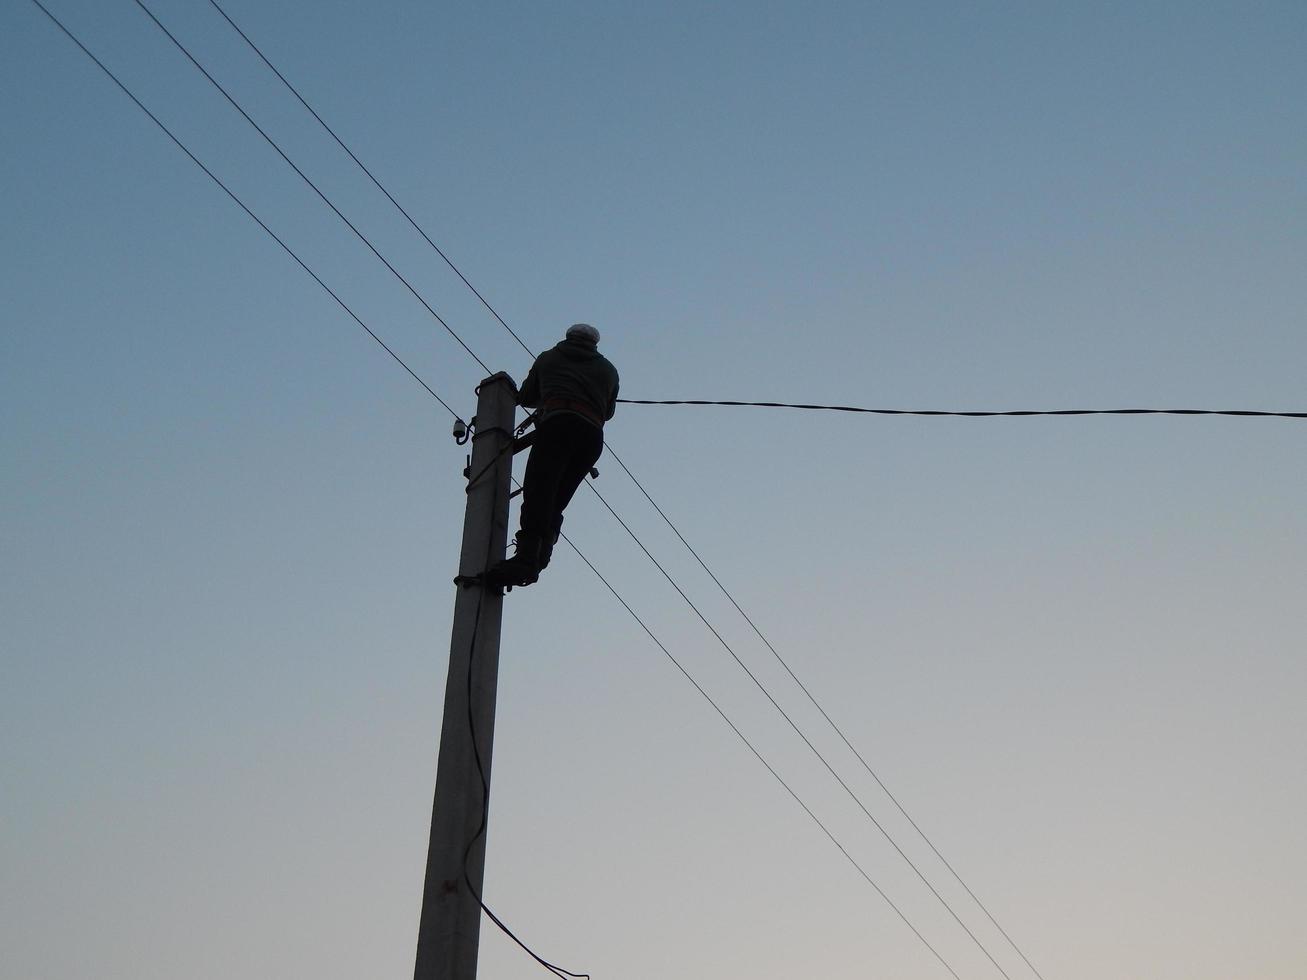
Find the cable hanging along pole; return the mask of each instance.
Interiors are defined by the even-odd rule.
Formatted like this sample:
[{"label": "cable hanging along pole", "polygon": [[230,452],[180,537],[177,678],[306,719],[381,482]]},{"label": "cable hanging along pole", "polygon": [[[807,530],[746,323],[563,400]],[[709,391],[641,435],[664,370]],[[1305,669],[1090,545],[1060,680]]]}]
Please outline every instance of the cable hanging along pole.
[{"label": "cable hanging along pole", "polygon": [[455,603],[428,852],[414,972],[414,980],[475,980],[479,946],[480,913],[484,910],[491,920],[544,968],[559,978],[589,978],[554,965],[534,952],[484,903],[483,890],[503,594],[476,582],[490,564],[504,553],[508,526],[511,455],[517,387],[502,372],[484,380],[478,388],[477,422],[472,448]]},{"label": "cable hanging along pole", "polygon": [[[486,589],[459,587],[456,593],[431,825],[414,974],[415,980],[475,980],[486,846],[485,830],[491,768],[503,596]],[[510,461],[497,451],[504,440],[511,442],[515,389],[502,376],[481,382],[476,414],[477,430],[472,439],[472,466],[494,470],[468,487],[458,575],[478,576],[494,556],[504,553],[509,505]]]}]

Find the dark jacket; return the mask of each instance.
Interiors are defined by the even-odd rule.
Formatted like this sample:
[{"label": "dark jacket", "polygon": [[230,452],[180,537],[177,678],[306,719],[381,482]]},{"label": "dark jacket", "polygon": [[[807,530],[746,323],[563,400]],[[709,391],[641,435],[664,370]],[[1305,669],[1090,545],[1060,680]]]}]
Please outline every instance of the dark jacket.
[{"label": "dark jacket", "polygon": [[619,385],[618,371],[593,345],[580,340],[566,339],[538,356],[519,389],[518,401],[522,406],[542,409],[542,418],[560,412],[575,414],[600,427],[614,416]]}]

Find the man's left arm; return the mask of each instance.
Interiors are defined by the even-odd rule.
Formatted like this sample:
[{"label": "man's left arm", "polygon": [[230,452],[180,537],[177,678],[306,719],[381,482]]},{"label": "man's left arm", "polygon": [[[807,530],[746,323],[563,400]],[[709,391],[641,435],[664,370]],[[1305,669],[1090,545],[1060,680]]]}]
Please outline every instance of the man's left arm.
[{"label": "man's left arm", "polygon": [[539,406],[541,398],[538,369],[539,360],[537,359],[528,372],[518,392],[518,404],[530,408]]}]

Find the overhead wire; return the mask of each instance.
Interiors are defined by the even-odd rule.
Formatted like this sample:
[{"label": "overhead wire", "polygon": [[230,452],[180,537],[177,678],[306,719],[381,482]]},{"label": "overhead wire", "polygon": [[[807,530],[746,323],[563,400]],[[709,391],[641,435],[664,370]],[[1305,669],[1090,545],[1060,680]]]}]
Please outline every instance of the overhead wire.
[{"label": "overhead wire", "polygon": [[[490,368],[409,282],[340,210],[229,93],[158,18],[142,0],[135,0],[136,4],[167,37],[285,161],[315,192],[393,274],[398,278],[429,312],[481,367],[489,373]],[[465,868],[465,877],[481,908],[495,925],[542,966],[560,978],[589,978],[589,974],[577,974],[550,963],[519,938],[491,909],[472,885]],[[473,746],[486,797],[489,791],[475,741],[475,727],[472,727]],[[484,828],[485,811],[482,828],[467,845],[468,851]],[[472,723],[469,700],[469,723]],[[507,445],[512,446],[511,434]],[[502,453],[495,456],[496,462]],[[469,663],[469,685],[471,667]]]},{"label": "overhead wire", "polygon": [[[107,75],[177,146],[267,233],[378,343],[443,406],[457,419],[458,414],[345,304],[336,293],[211,170],[92,52],[39,0],[31,1]],[[808,807],[745,738],[750,748],[854,866],[955,978],[956,972],[857,862]],[[539,963],[557,976],[580,978],[588,975],[568,971],[542,958],[528,946],[485,904],[480,895],[476,893],[478,903],[495,924]],[[634,612],[592,563],[568,540],[569,544],[634,617]],[[707,697],[707,693],[651,633],[654,640],[698,690]],[[745,737],[709,696],[708,699],[737,734]],[[478,751],[477,764],[483,783],[483,792],[489,793]],[[648,627],[636,616],[637,623],[649,633]],[[468,846],[483,832],[483,827]],[[475,730],[473,726],[474,752],[475,748]]]},{"label": "overhead wire", "polygon": [[492,371],[403,275],[390,263],[364,234],[358,229],[317,185],[285,152],[218,81],[168,29],[142,0],[133,0],[136,4],[164,34],[226,99],[292,169],[411,293],[441,325],[488,374]]},{"label": "overhead wire", "polygon": [[74,44],[143,112],[150,118],[161,131],[235,203],[253,220],[396,362],[456,419],[460,418],[458,413],[377,334],[354,311],[320,276],[237,195],[176,136],[144,103],[39,0],[31,0]]},{"label": "overhead wire", "polygon": [[[795,409],[825,410],[825,411],[858,412],[858,413],[879,414],[879,415],[919,415],[919,416],[968,416],[968,417],[984,417],[984,416],[1032,416],[1033,415],[1137,415],[1137,414],[1169,414],[1169,415],[1225,415],[1226,416],[1284,417],[1284,418],[1307,418],[1307,413],[1267,412],[1266,411],[1239,411],[1239,410],[1193,410],[1193,409],[1115,409],[1115,410],[1060,410],[1060,411],[996,411],[997,412],[957,411],[909,411],[909,410],[867,409],[867,408],[850,407],[850,406],[807,405],[807,404],[776,403],[776,402],[735,402],[735,401],[702,401],[702,400],[678,400],[678,401],[665,400],[665,401],[623,399],[622,401],[628,404],[654,405],[653,404],[659,404],[659,405],[729,405],[729,406],[744,406],[744,407],[774,407],[774,408],[795,408]],[[332,298],[353,319],[408,373],[449,412],[456,418],[460,417],[437,393],[401,359],[381,338],[374,333],[354,312],[354,311],[309,267],[303,261],[277,234],[274,232],[238,197],[211,171],[145,106],[136,97],[125,85],[91,52],[82,44],[83,43],[73,35],[47,8],[39,2],[39,0],[33,0],[33,2],[44,13],[86,54],[104,71],[106,75],[143,111],[154,121],[173,142],[225,192],[239,206],[267,233],[276,241],[277,243],[284,250],[308,273]],[[613,588],[608,581],[565,535],[565,539],[587,566],[599,577],[619,601],[627,609],[645,631],[690,681],[703,696],[709,700],[712,705],[727,723],[749,747],[764,765],[775,776],[809,815],[813,818],[847,857],[848,853],[840,843],[831,836],[830,833],[821,822],[757,751],[748,740],[723,712],[720,708],[694,680],[649,630],[642,620],[634,612],[626,602]],[[449,265],[488,308],[529,354],[532,351],[521,341],[521,338],[516,335],[497,313],[493,310],[477,290],[472,285],[435,244],[424,231],[413,222],[410,216],[402,208],[399,209],[409,218],[410,221]],[[617,460],[622,467],[637,484],[646,497],[656,508],[682,541],[725,593],[725,588],[653,500],[652,498],[620,459]],[[956,978],[957,975],[939,955],[938,953],[924,938],[909,921],[904,917],[901,911],[886,897],[881,889],[862,870],[855,861],[853,864],[904,920],[914,932],[930,949],[934,953]],[[323,199],[405,284],[424,304],[427,305],[420,295],[403,278],[335,207],[319,190],[319,196],[323,197]],[[876,775],[857,751],[837,728],[836,729],[845,742],[857,754],[864,767],[866,767],[876,779],[882,788],[889,795],[899,809],[905,815],[922,836],[925,837],[915,823]],[[480,359],[458,336],[458,335],[452,331],[436,312],[428,306],[428,309],[437,319],[487,372],[490,369]],[[771,645],[763,636],[756,626],[734,599],[727,591],[727,595],[740,613],[745,616],[745,618],[771,649]],[[814,703],[829,722],[829,717],[791,670],[790,674]],[[317,190],[316,186],[287,158],[287,162]],[[600,498],[616,518],[618,516],[601,496]],[[157,18],[137,0],[138,3],[158,23]],[[930,846],[941,859],[944,860],[943,855],[934,847],[933,843]],[[991,921],[1001,930],[1003,928],[990,915]],[[946,860],[944,862],[954,874],[956,878],[957,874],[948,863]],[[216,3],[211,2],[226,17],[226,15]],[[384,188],[381,188],[388,198],[392,197]],[[159,25],[171,38],[172,36],[161,24]],[[341,144],[352,157],[354,154]],[[196,66],[202,71],[205,70],[196,62]],[[399,207],[398,203],[391,198],[396,207]],[[312,112],[312,108],[305,103],[306,106]],[[581,976],[577,974],[568,974],[570,976]],[[267,139],[266,134],[263,134],[261,129],[259,130]],[[971,893],[971,889],[967,888],[968,893]],[[374,176],[373,180],[379,185]],[[254,123],[256,129],[260,128]],[[975,899],[979,905],[979,899]],[[772,648],[774,654],[777,652]],[[546,966],[550,966],[550,964],[545,963]],[[209,76],[206,70],[204,73]],[[224,96],[227,93],[223,90]],[[854,861],[850,856],[849,860]],[[269,67],[274,67],[269,63]],[[788,664],[786,668],[789,671]],[[930,843],[927,837],[927,843]],[[1008,935],[1004,932],[1005,937]],[[359,163],[361,168],[363,165]],[[616,454],[612,454],[616,458]],[[834,722],[830,722],[834,726]],[[210,75],[210,80],[213,81]],[[253,120],[250,120],[253,125]],[[281,150],[278,148],[278,153]],[[371,177],[370,171],[368,174]],[[638,537],[636,540],[639,543]],[[652,559],[651,553],[649,556]],[[779,659],[779,654],[776,654]],[[234,28],[236,25],[233,23]],[[269,139],[270,144],[272,141]],[[973,899],[975,896],[972,894]],[[620,523],[620,517],[618,517]],[[493,913],[491,913],[493,919]]]},{"label": "overhead wire", "polygon": [[495,318],[530,356],[535,356],[530,348],[467,278],[440,247],[325,120],[308,102],[299,91],[265,55],[261,49],[215,0],[210,0],[211,4],[263,62],[317,121],[353,161],[431,247]]},{"label": "overhead wire", "polygon": [[[358,229],[327,197],[303,171],[301,168],[298,167],[272,138],[253,119],[236,101],[217,80],[199,62],[189,51],[158,19],[149,8],[141,0],[134,0],[159,28],[169,38],[175,46],[177,46],[201,73],[204,74],[205,76],[278,153],[289,166],[309,185],[318,195],[350,229],[352,232],[364,242],[365,245],[371,250],[476,361],[479,365],[488,372],[489,368],[462,339],[436,312],[408,281],[394,267]],[[191,159],[199,165],[201,168],[204,169],[205,171],[212,178],[320,284],[379,343],[417,380],[420,382],[443,406],[455,416],[456,419],[459,415],[446,403],[419,377],[412,370],[408,368],[408,366],[386,345],[353,312],[352,310],[349,309],[349,307],[332,291],[326,286],[326,284],[294,254],[285,243],[271,231],[271,229],[265,224],[238,198],[206,167],[118,80],[117,77],[115,76],[39,2],[39,0],[32,0],[44,12],[86,53],[109,75],[121,89],[166,132],[181,149],[183,149]],[[888,834],[884,831],[884,828],[880,827],[879,823],[875,821],[875,818],[871,816],[870,812],[866,810],[865,806],[862,806],[861,802],[857,801],[867,815],[882,831],[907,862],[910,864],[924,883],[927,885],[940,901],[947,907],[952,915],[977,944],[980,947],[1005,977],[1008,975]],[[796,732],[798,732],[805,742],[807,742],[814,752],[816,752],[815,746],[812,746],[812,744],[780,707],[780,705],[771,696],[770,693],[766,691],[766,689],[757,680],[737,656],[736,661],[740,664],[740,666],[746,670],[767,696],[778,709],[781,710],[787,721],[795,728]],[[604,502],[605,505],[622,524],[624,528],[629,532],[641,548],[652,560],[653,557],[625,523],[611,507],[606,500],[603,500],[602,495],[599,498]],[[510,333],[512,333],[515,339],[517,340],[529,354],[530,350],[515,333],[512,332],[511,328],[508,328],[508,325],[506,323],[503,323],[502,317],[495,313],[496,318],[508,329]],[[848,790],[848,787],[833,769],[824,759],[817,753],[819,757],[835,777]],[[691,601],[690,605],[704,619],[705,624],[718,636],[718,638],[721,639],[720,634],[717,634],[717,632],[710,623],[705,619]],[[619,459],[618,461],[622,465],[622,467],[628,474],[639,486],[638,480],[636,479],[624,462]],[[690,601],[689,598],[668,575],[669,580],[679,591],[688,603]],[[493,314],[495,312],[474,287],[472,292],[476,293],[489,310],[490,309]],[[453,264],[443,252],[439,253],[452,268]],[[642,485],[640,488],[647,498],[653,503],[652,499]],[[459,277],[471,287],[471,283],[459,272]],[[660,565],[655,560],[655,563],[661,571],[663,571],[664,576],[668,574],[662,569],[662,566]],[[734,651],[730,651],[733,657],[735,654]],[[424,232],[423,237],[429,239]],[[665,513],[663,516],[665,520],[667,520]],[[851,790],[849,790],[850,795],[853,795]],[[612,453],[616,459],[616,453]],[[434,246],[434,241],[430,243]],[[455,271],[458,272],[457,268],[455,267]],[[855,801],[858,797],[854,796]],[[272,67],[271,64],[269,63],[269,67]],[[391,196],[387,193],[388,198]],[[605,579],[605,584],[608,584]],[[880,890],[877,885],[877,890]],[[913,931],[916,932],[915,927]],[[220,12],[222,12],[221,9],[219,8]],[[679,531],[677,532],[679,537]],[[802,801],[799,801],[802,804]],[[917,933],[920,936],[920,933]]]},{"label": "overhead wire", "polygon": [[1272,417],[1302,419],[1307,418],[1307,412],[1286,412],[1243,410],[1123,408],[1117,409],[1013,410],[993,411],[962,411],[883,409],[836,405],[792,403],[768,401],[745,401],[689,399],[663,400],[622,398],[617,401],[623,404],[654,406],[718,406],[776,408],[896,416],[1007,417],[1030,416],[1149,415],[1260,417]]},{"label": "overhead wire", "polygon": [[754,620],[744,609],[668,516],[621,460],[616,460],[660,516],[768,649],[787,674],[804,694],[906,820],[1003,937],[1039,980],[1044,980],[1043,976],[1016,942],[906,809],[870,764],[795,672]]},{"label": "overhead wire", "polygon": [[[1307,413],[1286,413],[1286,412],[1246,411],[1246,410],[1194,410],[1194,409],[1109,409],[1109,410],[1056,410],[1056,411],[935,411],[935,410],[894,410],[894,409],[870,409],[851,406],[811,405],[811,404],[779,403],[779,402],[707,401],[707,400],[642,400],[642,399],[622,399],[623,402],[628,404],[657,405],[724,405],[724,406],[794,408],[807,410],[839,411],[839,412],[857,412],[857,413],[878,414],[878,415],[967,416],[967,417],[989,417],[989,416],[1032,416],[1032,415],[1139,415],[1139,414],[1168,414],[1168,415],[1226,415],[1226,416],[1260,416],[1261,417],[1307,418]],[[227,193],[253,219],[311,276],[331,295],[332,297],[365,331],[457,419],[458,414],[390,348],[340,298],[334,291],[333,291],[260,219],[230,189],[210,171],[83,45],[37,0],[32,1],[49,16],[73,40],[122,88],[126,94],[161,127],[168,136]],[[722,589],[735,607],[744,617],[777,658],[779,659],[791,676],[849,747],[858,756],[859,760],[936,854],[982,908],[1011,944],[1012,940],[929,839],[924,834],[902,806],[853,746],[830,718],[821,706],[784,661],[767,639],[712,572],[689,543],[635,477],[631,471],[615,452],[609,451],[649,501],[658,511],[663,518],[713,579],[714,581]],[[426,302],[399,272],[372,245],[317,187],[281,150],[271,138],[244,111],[216,81],[190,54],[158,20],[154,15],[140,0],[136,0],[137,3],[164,32],[190,59],[201,72],[219,89],[228,99],[283,157],[290,166],[303,178],[335,212],[364,242],[385,265],[399,278],[445,328],[484,369],[488,371],[488,367]],[[449,259],[445,254],[257,48],[214,0],[209,0],[216,9],[232,24],[233,28],[236,29],[250,44],[269,67],[277,74],[305,105],[306,109],[308,109],[410,222],[426,241],[433,247],[441,257],[496,318],[528,353],[532,353],[530,349]],[[602,496],[599,497],[604,504],[630,533],[630,530]],[[636,541],[652,561],[653,557],[636,537]],[[667,574],[655,560],[655,565],[658,565],[660,571]],[[605,585],[608,585],[611,591],[611,585],[606,580],[603,580]],[[675,586],[676,584],[668,575],[669,581]],[[711,624],[704,620],[711,630]],[[927,880],[926,883],[934,891]],[[678,585],[676,590],[681,591]],[[691,603],[692,608],[698,611]],[[917,870],[914,864],[912,869]],[[1024,960],[1026,955],[1021,954]],[[685,596],[686,600],[689,601],[688,596]],[[971,930],[967,929],[969,935]],[[586,560],[587,565],[591,564]],[[963,924],[964,930],[967,927]],[[1000,972],[1003,972],[1000,965]],[[798,733],[802,736],[802,731]],[[986,955],[989,955],[986,949]],[[923,881],[926,879],[922,876]],[[1031,965],[1032,970],[1035,968]],[[1026,961],[1030,965],[1028,959]]]},{"label": "overhead wire", "polygon": [[[457,419],[461,418],[427,382],[414,372],[300,257],[167,127],[116,75],[39,0],[31,1],[107,75],[165,134],[251,218],[285,250],[331,297],[352,318],[439,403]],[[589,980],[589,974],[571,972],[555,965],[540,956],[508,927],[484,901],[468,878],[468,885],[480,906],[494,924],[541,965],[561,979]],[[484,793],[488,798],[488,787],[476,742],[475,727],[471,720],[469,698],[469,723],[472,727],[472,738],[478,771],[481,777]],[[482,825],[468,845],[468,851],[483,831],[485,815],[483,810]],[[478,604],[473,643],[481,609]],[[471,667],[469,662],[469,685]]]},{"label": "overhead wire", "polygon": [[813,821],[863,878],[880,896],[954,978],[960,980],[956,971],[858,862],[822,821],[759,751],[735,723],[654,633],[609,581],[565,533],[562,538],[600,580],[662,652],[718,714],[758,760]]},{"label": "overhead wire", "polygon": [[1006,980],[1011,980],[1010,976],[985,945],[968,926],[882,824],[871,812],[844,778],[840,775],[806,734],[706,617],[688,595],[647,548],[627,523],[616,511],[591,481],[589,486],[600,501],[690,607],[737,664],[789,725],[840,786],[963,930]]},{"label": "overhead wire", "polygon": [[[1209,415],[1253,417],[1307,418],[1307,413],[1236,410],[1157,409],[959,411],[880,409],[849,406],[764,401],[619,399],[620,403],[638,405],[679,405],[781,408],[895,416],[1010,417],[1027,416],[1136,415]],[[913,828],[1032,971],[1042,980],[1042,975],[1019,946],[902,805],[788,664],[653,498],[616,451],[609,446],[609,453],[727,597],[837,734]],[[535,356],[533,351],[431,237],[246,33],[215,0],[210,0],[211,4],[287,88],[314,117],[521,347],[528,355]]]},{"label": "overhead wire", "polygon": [[[747,614],[716,575],[707,565],[621,457],[610,445],[609,453],[704,569],[897,808],[1035,974],[1044,980],[1025,954],[934,844],[925,834],[816,699],[812,692],[803,684],[749,615]],[[326,121],[253,40],[215,0],[209,2],[255,53],[415,229],[529,356],[536,353],[522,339],[431,237]],[[744,664],[712,625],[591,483],[591,488],[646,555],[672,584],[764,694],[780,712],[867,816],[893,846],[946,909],[1005,977],[1009,975],[837,773],[756,677]],[[829,408],[837,411],[860,411],[842,406],[787,405],[782,403],[751,403],[759,407]],[[618,399],[629,404],[669,404],[670,402],[651,402],[646,400]],[[875,412],[876,414],[917,414],[889,410]],[[1092,414],[1078,412],[1057,414]],[[1003,413],[1003,414],[1030,414],[1030,413]],[[139,0],[135,1],[144,8]],[[925,413],[942,414],[942,413]]]}]

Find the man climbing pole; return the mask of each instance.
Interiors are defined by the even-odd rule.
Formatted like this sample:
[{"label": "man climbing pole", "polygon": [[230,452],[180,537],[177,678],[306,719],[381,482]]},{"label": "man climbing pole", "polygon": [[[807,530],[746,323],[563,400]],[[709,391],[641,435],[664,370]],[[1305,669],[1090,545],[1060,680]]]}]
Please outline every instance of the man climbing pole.
[{"label": "man climbing pole", "polygon": [[519,530],[515,537],[516,553],[487,570],[486,582],[500,586],[522,586],[534,583],[549,562],[562,525],[564,511],[578,487],[603,452],[603,425],[614,416],[619,384],[618,370],[598,350],[599,330],[583,322],[569,327],[563,340],[537,357],[519,390],[518,403],[527,408],[538,408],[535,434],[524,477]]}]

